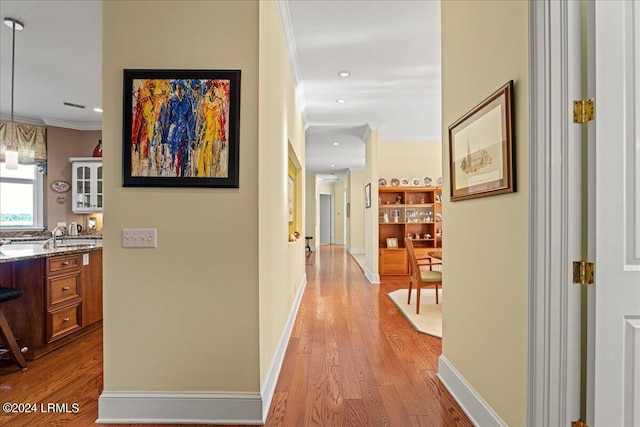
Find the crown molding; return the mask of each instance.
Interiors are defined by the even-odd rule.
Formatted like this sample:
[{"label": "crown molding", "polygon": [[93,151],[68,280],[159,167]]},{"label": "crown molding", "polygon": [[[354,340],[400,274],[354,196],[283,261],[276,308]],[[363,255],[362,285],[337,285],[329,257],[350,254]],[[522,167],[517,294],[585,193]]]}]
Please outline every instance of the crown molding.
[{"label": "crown molding", "polygon": [[285,43],[289,56],[290,63],[295,83],[295,95],[298,101],[300,108],[302,117],[304,124],[308,123],[307,111],[303,86],[299,68],[299,63],[297,53],[297,49],[294,37],[292,23],[288,1],[278,0],[276,2],[278,9]]},{"label": "crown molding", "polygon": [[85,131],[102,130],[102,122],[88,122],[90,123],[75,122],[44,117],[42,117],[43,122],[48,126],[52,126],[69,129]]}]

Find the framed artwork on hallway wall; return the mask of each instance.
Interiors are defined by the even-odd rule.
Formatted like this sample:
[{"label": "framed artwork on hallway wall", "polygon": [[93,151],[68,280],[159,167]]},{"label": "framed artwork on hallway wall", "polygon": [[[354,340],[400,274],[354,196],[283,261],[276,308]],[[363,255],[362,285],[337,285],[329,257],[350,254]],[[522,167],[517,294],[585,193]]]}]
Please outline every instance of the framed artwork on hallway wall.
[{"label": "framed artwork on hallway wall", "polygon": [[515,170],[513,86],[513,81],[509,81],[449,127],[450,183],[451,202],[473,198],[516,192]]},{"label": "framed artwork on hallway wall", "polygon": [[124,69],[123,116],[123,187],[239,187],[240,70],[132,70]]}]

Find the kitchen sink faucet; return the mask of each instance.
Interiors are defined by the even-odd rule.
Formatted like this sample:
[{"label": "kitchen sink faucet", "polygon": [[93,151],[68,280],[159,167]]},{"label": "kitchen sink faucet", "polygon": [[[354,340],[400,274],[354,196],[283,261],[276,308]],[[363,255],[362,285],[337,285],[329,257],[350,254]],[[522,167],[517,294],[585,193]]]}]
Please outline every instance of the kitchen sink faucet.
[{"label": "kitchen sink faucet", "polygon": [[63,237],[67,230],[66,226],[60,225],[59,225],[55,227],[51,233],[52,233],[52,238],[48,240],[44,243],[43,247],[48,247],[50,241],[54,242],[53,243],[53,247],[55,250],[57,246],[56,243],[56,239],[57,233],[58,231],[62,231],[62,233]]}]

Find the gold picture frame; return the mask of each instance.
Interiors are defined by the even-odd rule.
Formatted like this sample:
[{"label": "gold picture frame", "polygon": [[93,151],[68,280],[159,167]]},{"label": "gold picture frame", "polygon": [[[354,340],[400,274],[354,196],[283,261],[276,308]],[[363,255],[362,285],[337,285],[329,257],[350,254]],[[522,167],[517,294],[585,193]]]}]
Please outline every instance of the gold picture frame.
[{"label": "gold picture frame", "polygon": [[387,238],[386,241],[387,248],[392,249],[396,249],[399,247],[398,244],[398,238]]}]

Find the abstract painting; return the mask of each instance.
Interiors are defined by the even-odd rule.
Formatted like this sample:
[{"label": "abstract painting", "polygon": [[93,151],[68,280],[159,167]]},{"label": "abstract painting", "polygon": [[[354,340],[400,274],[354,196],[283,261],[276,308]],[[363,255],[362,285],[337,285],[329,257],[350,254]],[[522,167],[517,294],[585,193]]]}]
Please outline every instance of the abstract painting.
[{"label": "abstract painting", "polygon": [[124,70],[123,186],[200,187],[239,187],[239,134],[240,70]]}]

